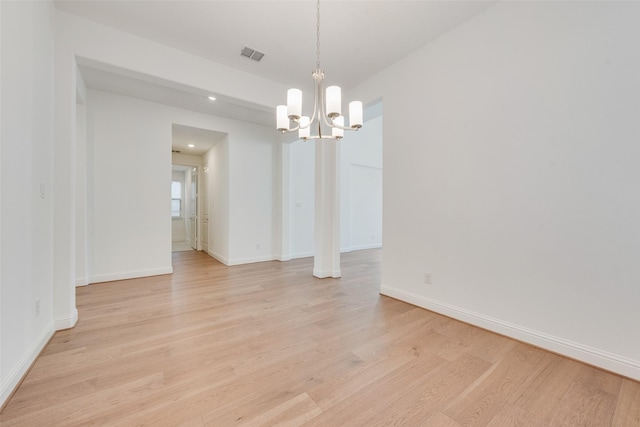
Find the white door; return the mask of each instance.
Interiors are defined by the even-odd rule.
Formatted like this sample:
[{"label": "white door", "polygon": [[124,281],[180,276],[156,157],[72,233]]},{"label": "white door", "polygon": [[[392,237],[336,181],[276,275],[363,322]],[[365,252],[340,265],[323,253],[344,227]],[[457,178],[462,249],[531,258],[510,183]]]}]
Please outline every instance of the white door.
[{"label": "white door", "polygon": [[191,178],[190,201],[189,207],[190,211],[190,234],[189,239],[191,243],[191,247],[195,250],[198,250],[197,237],[198,236],[197,229],[198,218],[197,211],[198,187],[198,177],[197,168],[193,167],[191,171]]}]

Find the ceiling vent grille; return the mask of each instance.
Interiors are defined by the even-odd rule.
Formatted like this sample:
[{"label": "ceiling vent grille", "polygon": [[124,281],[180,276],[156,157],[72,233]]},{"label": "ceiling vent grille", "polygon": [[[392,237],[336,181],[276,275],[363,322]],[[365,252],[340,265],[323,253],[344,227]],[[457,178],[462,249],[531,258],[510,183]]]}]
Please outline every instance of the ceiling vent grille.
[{"label": "ceiling vent grille", "polygon": [[259,62],[264,56],[264,53],[260,52],[248,47],[244,47],[241,51],[241,55]]},{"label": "ceiling vent grille", "polygon": [[179,150],[172,149],[172,153],[181,153],[181,151]]}]

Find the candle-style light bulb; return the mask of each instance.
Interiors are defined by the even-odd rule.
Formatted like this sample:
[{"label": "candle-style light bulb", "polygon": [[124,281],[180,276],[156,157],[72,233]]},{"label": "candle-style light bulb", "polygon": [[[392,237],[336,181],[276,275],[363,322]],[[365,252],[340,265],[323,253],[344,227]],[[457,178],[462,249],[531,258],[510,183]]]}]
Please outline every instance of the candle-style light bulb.
[{"label": "candle-style light bulb", "polygon": [[302,91],[298,89],[293,88],[288,90],[287,95],[287,105],[288,117],[293,120],[296,120],[300,118],[302,114]]},{"label": "candle-style light bulb", "polygon": [[329,118],[333,118],[337,117],[341,115],[341,91],[340,87],[336,86],[330,86],[326,88],[326,113]]},{"label": "candle-style light bulb", "polygon": [[363,123],[363,106],[361,101],[353,101],[349,103],[349,111],[350,127],[357,129],[362,127]]},{"label": "candle-style light bulb", "polygon": [[289,126],[290,122],[287,113],[287,105],[277,105],[277,130],[283,132],[289,130]]}]

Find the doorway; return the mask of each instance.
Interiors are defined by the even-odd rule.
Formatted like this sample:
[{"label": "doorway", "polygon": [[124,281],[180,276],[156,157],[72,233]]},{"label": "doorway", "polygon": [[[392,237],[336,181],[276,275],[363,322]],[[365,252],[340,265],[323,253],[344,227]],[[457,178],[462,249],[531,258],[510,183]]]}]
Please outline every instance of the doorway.
[{"label": "doorway", "polygon": [[199,234],[198,219],[199,218],[198,211],[198,171],[196,167],[192,167],[190,172],[191,176],[190,183],[190,187],[188,191],[189,199],[189,203],[186,205],[189,213],[189,225],[187,233],[187,241],[193,250],[199,250],[199,245],[198,238]]},{"label": "doorway", "polygon": [[172,251],[180,251],[197,250],[197,218],[198,214],[197,209],[197,167],[181,165],[172,165],[171,196],[172,238]]},{"label": "doorway", "polygon": [[[172,202],[176,207],[174,215],[178,215],[172,222],[176,229],[172,231],[172,250],[192,250],[203,251],[213,256],[211,243],[216,241],[213,235],[214,231],[209,227],[225,228],[224,215],[216,215],[215,209],[224,206],[226,190],[220,185],[227,182],[227,134],[222,132],[173,123],[172,128],[172,172],[178,179],[183,181],[181,197],[181,202]],[[177,214],[177,206],[181,203],[181,215]]]}]

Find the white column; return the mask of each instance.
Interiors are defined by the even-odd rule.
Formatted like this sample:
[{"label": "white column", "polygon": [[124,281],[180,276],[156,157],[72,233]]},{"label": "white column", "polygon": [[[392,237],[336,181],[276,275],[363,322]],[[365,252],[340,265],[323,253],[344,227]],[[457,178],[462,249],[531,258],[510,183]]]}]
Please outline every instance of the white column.
[{"label": "white column", "polygon": [[339,211],[339,151],[338,142],[334,140],[316,140],[315,145],[315,248],[313,276],[320,278],[330,277],[337,278],[341,276],[340,265],[340,234]]}]

